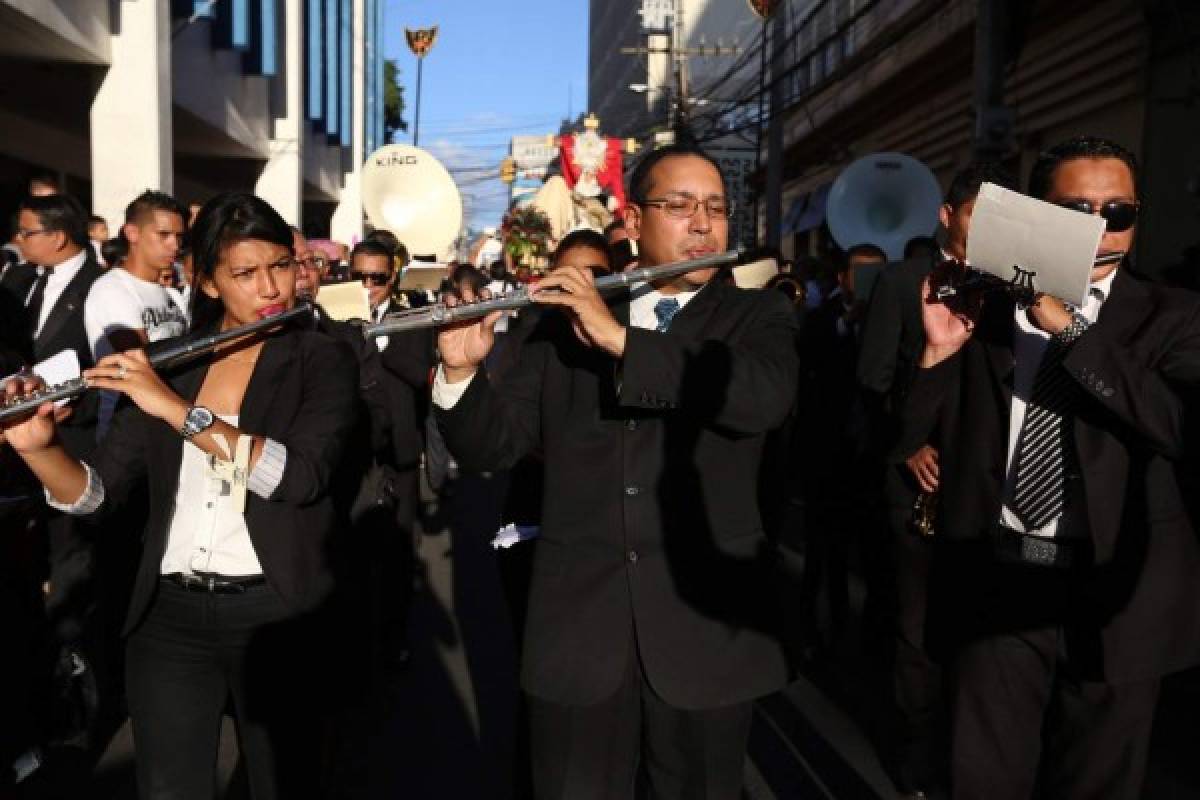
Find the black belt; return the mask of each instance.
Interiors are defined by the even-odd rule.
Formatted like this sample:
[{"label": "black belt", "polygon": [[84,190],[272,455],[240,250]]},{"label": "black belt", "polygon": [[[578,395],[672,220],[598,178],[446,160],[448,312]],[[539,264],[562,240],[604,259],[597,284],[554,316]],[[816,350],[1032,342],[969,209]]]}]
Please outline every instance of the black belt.
[{"label": "black belt", "polygon": [[267,584],[264,575],[236,576],[227,576],[210,573],[172,573],[161,575],[162,579],[190,591],[224,594],[243,594],[247,589]]},{"label": "black belt", "polygon": [[1065,568],[1081,565],[1085,560],[1088,542],[1050,538],[1026,534],[1001,525],[995,538],[996,553],[1001,560],[1046,567]]}]

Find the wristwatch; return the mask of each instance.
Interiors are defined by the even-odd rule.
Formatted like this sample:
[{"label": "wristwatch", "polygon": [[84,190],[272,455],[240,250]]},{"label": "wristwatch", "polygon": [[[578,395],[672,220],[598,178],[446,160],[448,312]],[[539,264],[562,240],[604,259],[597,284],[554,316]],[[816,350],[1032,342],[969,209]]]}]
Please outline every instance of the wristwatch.
[{"label": "wristwatch", "polygon": [[193,406],[188,410],[180,433],[185,439],[189,439],[211,427],[215,420],[214,414],[208,409],[202,406]]}]

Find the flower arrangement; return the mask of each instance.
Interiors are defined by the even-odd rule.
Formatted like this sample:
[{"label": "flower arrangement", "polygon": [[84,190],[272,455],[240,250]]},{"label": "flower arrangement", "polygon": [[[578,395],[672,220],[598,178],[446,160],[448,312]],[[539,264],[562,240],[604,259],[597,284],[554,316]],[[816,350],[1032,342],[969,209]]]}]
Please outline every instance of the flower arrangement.
[{"label": "flower arrangement", "polygon": [[544,265],[551,247],[552,229],[550,219],[544,212],[529,206],[510,209],[504,217],[501,227],[501,233],[505,249],[515,264],[532,267]]}]

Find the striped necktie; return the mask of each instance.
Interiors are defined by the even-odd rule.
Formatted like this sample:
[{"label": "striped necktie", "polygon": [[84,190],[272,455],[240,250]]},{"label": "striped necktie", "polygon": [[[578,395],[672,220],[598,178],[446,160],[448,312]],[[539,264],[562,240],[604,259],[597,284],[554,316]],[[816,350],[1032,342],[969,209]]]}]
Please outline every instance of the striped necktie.
[{"label": "striped necktie", "polygon": [[1061,515],[1064,507],[1067,458],[1073,457],[1074,451],[1070,444],[1072,431],[1073,409],[1079,387],[1061,365],[1067,349],[1052,338],[1049,343],[1037,371],[1018,442],[1016,481],[1012,509],[1025,526],[1027,532],[1042,528]]}]

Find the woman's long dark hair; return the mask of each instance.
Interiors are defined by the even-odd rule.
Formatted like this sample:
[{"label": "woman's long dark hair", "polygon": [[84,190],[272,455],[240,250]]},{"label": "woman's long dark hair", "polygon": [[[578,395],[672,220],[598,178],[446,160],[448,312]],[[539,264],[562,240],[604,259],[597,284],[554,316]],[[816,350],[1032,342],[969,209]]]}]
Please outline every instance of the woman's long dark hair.
[{"label": "woman's long dark hair", "polygon": [[293,241],[292,230],[280,215],[263,199],[248,193],[230,192],[217,195],[204,204],[189,232],[189,241],[193,257],[194,271],[191,304],[192,329],[199,329],[210,325],[219,320],[224,311],[223,303],[208,297],[199,287],[205,279],[212,280],[217,266],[226,250],[240,241],[257,240],[277,244],[292,251]]}]

